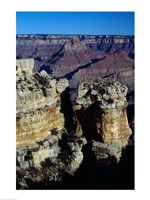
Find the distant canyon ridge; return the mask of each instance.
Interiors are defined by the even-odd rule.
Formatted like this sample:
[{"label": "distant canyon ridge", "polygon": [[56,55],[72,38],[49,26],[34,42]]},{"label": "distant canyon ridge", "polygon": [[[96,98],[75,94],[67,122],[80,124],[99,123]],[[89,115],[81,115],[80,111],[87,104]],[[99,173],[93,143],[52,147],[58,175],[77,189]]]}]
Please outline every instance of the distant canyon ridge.
[{"label": "distant canyon ridge", "polygon": [[34,58],[35,64],[33,72],[40,72],[44,70],[51,76],[57,78],[67,78],[69,81],[71,98],[73,102],[74,101],[76,94],[78,82],[86,79],[98,77],[110,77],[123,83],[128,87],[128,93],[134,93],[134,36],[123,36],[91,35],[32,35],[22,34],[16,36],[16,54],[17,58]]},{"label": "distant canyon ridge", "polygon": [[134,189],[134,36],[101,36],[79,35],[17,35],[16,42],[16,150],[16,189],[124,189]]}]

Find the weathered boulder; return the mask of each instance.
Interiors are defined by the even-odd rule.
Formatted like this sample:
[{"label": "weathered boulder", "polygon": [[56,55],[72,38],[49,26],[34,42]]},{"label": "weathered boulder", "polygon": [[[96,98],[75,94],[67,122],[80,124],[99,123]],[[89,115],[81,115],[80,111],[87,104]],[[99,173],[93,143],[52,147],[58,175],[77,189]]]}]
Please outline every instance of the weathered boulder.
[{"label": "weathered boulder", "polygon": [[91,148],[91,152],[92,152],[94,156],[93,156],[98,162],[108,164],[112,164],[112,160],[114,160],[114,162],[118,162],[120,159],[122,152],[122,148],[120,144],[106,144],[95,141],[90,142],[92,143]]},{"label": "weathered boulder", "polygon": [[63,153],[64,161],[64,167],[66,172],[72,175],[76,172],[79,168],[83,161],[83,152],[81,151],[84,144],[85,145],[87,143],[86,139],[81,137],[82,138],[68,138],[68,143],[67,141],[68,148],[66,148],[64,154]]}]

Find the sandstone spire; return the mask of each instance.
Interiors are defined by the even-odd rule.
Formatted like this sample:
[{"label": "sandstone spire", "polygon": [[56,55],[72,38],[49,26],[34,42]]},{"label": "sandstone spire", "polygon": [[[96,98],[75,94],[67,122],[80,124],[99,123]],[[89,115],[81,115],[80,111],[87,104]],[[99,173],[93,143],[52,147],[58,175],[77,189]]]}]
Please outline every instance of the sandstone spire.
[{"label": "sandstone spire", "polygon": [[78,96],[76,100],[76,104],[81,105],[77,111],[78,119],[81,127],[80,132],[82,130],[83,134],[85,134],[88,139],[92,139],[97,140],[103,143],[110,144],[119,144],[123,147],[126,146],[129,137],[132,133],[129,127],[128,122],[126,111],[127,104],[126,95],[128,90],[126,86],[116,81],[107,79],[95,78],[97,79],[92,79],[83,81],[79,83],[78,90]]}]

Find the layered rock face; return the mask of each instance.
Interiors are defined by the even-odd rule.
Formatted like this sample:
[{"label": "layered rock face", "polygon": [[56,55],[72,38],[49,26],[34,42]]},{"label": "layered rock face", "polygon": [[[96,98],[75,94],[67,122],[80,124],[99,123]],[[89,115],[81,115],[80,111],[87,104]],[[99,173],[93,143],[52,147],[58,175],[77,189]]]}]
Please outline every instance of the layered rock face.
[{"label": "layered rock face", "polygon": [[[64,78],[59,80],[53,79],[44,71],[34,74],[32,72],[34,65],[34,59],[21,59],[16,62],[17,67],[16,76],[17,97],[16,102],[16,139],[17,155],[17,172],[20,173],[25,170],[29,170],[34,167],[38,170],[42,169],[41,170],[40,175],[44,173],[45,166],[48,166],[48,171],[53,171],[51,174],[50,180],[55,181],[59,181],[59,174],[62,169],[69,174],[74,174],[81,164],[83,160],[83,153],[81,152],[82,146],[86,143],[86,139],[82,138],[76,139],[77,138],[70,139],[68,138],[66,142],[63,138],[66,134],[67,135],[73,125],[71,119],[72,115],[70,106],[70,102],[68,90],[68,80]],[[21,187],[26,188],[23,182],[19,182]],[[53,164],[53,169],[49,168]],[[39,177],[39,181],[43,178]]]},{"label": "layered rock face", "polygon": [[[126,110],[127,104],[126,96],[127,94],[127,87],[116,81],[105,79],[98,78],[96,79],[92,79],[83,81],[79,83],[78,90],[78,96],[76,100],[77,105],[74,107],[77,111],[78,121],[78,126],[83,127],[78,130],[79,132],[83,131],[87,138],[91,139],[98,140],[103,143],[110,144],[120,144],[122,147],[127,145],[129,136],[132,134],[131,129],[129,128]],[[81,135],[83,133],[78,133]]]},{"label": "layered rock face", "polygon": [[[132,134],[128,124],[126,112],[127,103],[126,99],[127,87],[117,81],[108,79],[100,78],[86,80],[79,83],[76,104],[72,107],[69,92],[69,81],[65,78],[55,79],[49,76],[46,71],[42,70],[36,74],[33,69],[35,65],[34,59],[19,59],[16,63],[16,96],[16,141],[17,189],[57,189],[62,188],[67,189],[67,187],[74,189],[77,188],[85,188],[87,183],[87,188],[91,187],[91,185],[95,186],[95,182],[102,185],[105,179],[109,180],[114,179],[113,174],[117,175],[118,166],[122,158],[122,149],[127,146],[129,136]],[[66,48],[70,51],[76,51],[76,45],[85,50],[85,44],[75,40],[76,44],[71,41]],[[70,50],[73,44],[75,48]],[[120,181],[118,178],[118,183],[120,186]],[[103,181],[101,176],[104,175]],[[119,170],[123,169],[119,166]],[[111,178],[109,177],[111,173]]]},{"label": "layered rock face", "polygon": [[110,76],[128,86],[130,92],[134,90],[134,36],[105,36],[97,35],[99,36],[85,35],[17,35],[17,42],[16,40],[17,48],[17,57],[28,58],[35,58],[35,64],[34,71],[39,72],[43,70],[46,70],[48,74],[57,78],[66,77],[69,81],[71,92],[71,96],[73,101],[75,99],[77,86],[79,81],[86,79],[98,77],[106,77]]},{"label": "layered rock face", "polygon": [[[41,138],[48,136],[53,128],[57,128],[60,129],[64,127],[64,118],[63,113],[60,112],[61,108],[61,98],[60,96],[65,90],[69,85],[67,79],[62,79],[59,81],[54,80],[56,79],[51,79],[48,75],[38,74],[32,74],[33,65],[34,61],[32,60],[22,60],[17,62],[18,67],[16,79],[17,95],[17,103],[16,107],[17,111],[17,144],[25,143],[29,143],[42,140]],[[20,67],[18,66],[20,61]],[[22,70],[20,73],[20,69]],[[25,66],[28,65],[28,67]]]},{"label": "layered rock face", "polygon": [[17,60],[16,85],[17,89],[16,110],[16,129],[17,159],[18,165],[23,168],[27,168],[33,165],[39,166],[47,157],[56,157],[59,152],[58,143],[58,137],[51,135],[54,129],[58,128],[57,129],[61,136],[63,131],[65,122],[64,113],[60,113],[61,107],[61,95],[64,94],[69,85],[67,79],[61,79],[58,81],[49,77],[47,73],[43,71],[39,74],[31,74],[34,66],[34,59],[23,59],[21,60]]}]

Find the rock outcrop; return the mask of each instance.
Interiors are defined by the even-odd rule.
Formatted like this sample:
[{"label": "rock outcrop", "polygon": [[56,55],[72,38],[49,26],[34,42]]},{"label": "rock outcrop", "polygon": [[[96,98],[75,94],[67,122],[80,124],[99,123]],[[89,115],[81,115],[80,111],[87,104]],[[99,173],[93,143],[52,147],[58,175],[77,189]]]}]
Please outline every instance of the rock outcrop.
[{"label": "rock outcrop", "polygon": [[[43,172],[45,166],[49,167],[48,172],[51,168],[51,165],[53,165],[53,171],[55,171],[55,174],[52,173],[50,179],[51,181],[55,180],[57,182],[64,175],[59,173],[62,169],[68,174],[73,175],[80,166],[83,160],[82,146],[86,144],[86,139],[81,137],[79,138],[73,137],[69,138],[68,131],[73,130],[73,115],[68,90],[68,80],[64,78],[59,80],[53,79],[44,71],[42,71],[39,73],[31,73],[34,65],[34,59],[22,59],[17,61],[16,82],[17,93],[16,106],[16,125],[17,165],[17,172],[20,173],[25,170],[27,170],[34,167],[37,170],[41,169],[41,175]],[[21,187],[26,187],[23,182],[19,182]],[[64,138],[68,135],[66,142]],[[39,177],[40,181],[43,177]],[[60,175],[57,177],[57,173]]]},{"label": "rock outcrop", "polygon": [[112,164],[113,159],[115,162],[119,162],[120,158],[122,154],[122,149],[120,144],[112,144],[102,143],[95,141],[91,141],[92,145],[91,143],[91,152],[93,153],[92,157],[93,156],[97,162],[107,165]]},{"label": "rock outcrop", "polygon": [[[116,81],[111,80],[107,79],[95,78],[97,79],[92,79],[83,81],[79,83],[78,90],[78,96],[76,100],[77,106],[74,107],[77,111],[78,121],[78,126],[83,127],[77,131],[82,131],[90,141],[91,139],[98,140],[103,143],[110,144],[119,144],[123,147],[127,145],[129,136],[133,133],[129,127],[126,111],[127,103],[126,97],[127,93],[127,87]],[[82,133],[79,134],[82,135]]]},{"label": "rock outcrop", "polygon": [[[28,60],[21,60],[17,61],[18,70],[16,75],[17,99],[17,103],[16,107],[17,111],[17,133],[16,131],[17,137],[17,145],[25,143],[30,143],[39,141],[43,138],[50,135],[52,129],[56,128],[60,129],[64,128],[64,114],[60,112],[61,108],[61,95],[66,89],[69,85],[67,79],[61,79],[58,81],[52,79],[47,75],[45,76],[41,71],[41,74],[32,74],[33,65],[34,61],[30,59]],[[18,62],[20,64],[20,68],[19,66]],[[21,67],[21,72],[19,71]],[[28,67],[25,66],[28,65]]]},{"label": "rock outcrop", "polygon": [[[78,188],[86,187],[86,182],[79,187],[79,183],[83,181],[87,177],[87,182],[90,186],[93,179],[99,182],[99,178],[96,174],[109,174],[113,167],[117,175],[117,168],[118,164],[122,158],[122,149],[126,147],[131,131],[128,125],[126,111],[127,103],[126,98],[127,90],[126,86],[114,80],[99,78],[81,81],[78,87],[78,95],[76,99],[76,104],[72,106],[69,93],[69,81],[65,78],[55,79],[48,75],[46,71],[42,70],[36,74],[33,70],[35,64],[33,59],[17,59],[16,84],[16,113],[16,141],[17,189],[45,189],[72,188],[72,184],[76,183]],[[84,44],[80,47],[84,49]]]},{"label": "rock outcrop", "polygon": [[81,137],[80,138],[76,137],[74,138],[70,138],[68,137],[67,143],[68,147],[63,154],[63,156],[62,156],[65,162],[65,168],[66,172],[72,175],[78,170],[83,161],[84,156],[82,151],[82,147],[87,143],[86,139]]},{"label": "rock outcrop", "polygon": [[115,77],[119,81],[128,86],[129,90],[130,91],[134,90],[134,79],[133,75],[134,71],[134,36],[118,36],[84,35],[17,35],[16,48],[17,53],[17,57],[26,58],[35,58],[35,64],[34,71],[39,72],[44,69],[48,74],[57,78],[65,77],[69,80],[69,84],[71,89],[71,97],[72,101],[75,99],[77,86],[79,81],[91,78],[100,77],[109,77],[107,76]]},{"label": "rock outcrop", "polygon": [[71,52],[75,51],[76,52],[85,51],[87,48],[85,42],[81,41],[76,37],[74,39],[74,36],[71,40],[66,42],[64,46],[64,50],[67,51],[71,51]]},{"label": "rock outcrop", "polygon": [[[55,79],[51,79],[47,73],[42,71],[40,74],[33,74],[32,72],[34,61],[33,59],[26,60],[22,59],[23,60],[17,60],[16,86],[17,88],[16,111],[16,129],[17,161],[19,166],[23,168],[27,168],[30,166],[39,166],[48,158],[54,158],[58,156],[59,150],[58,144],[59,138],[61,138],[64,131],[65,125],[65,121],[64,114],[61,110],[63,97],[61,96],[64,95],[65,97],[66,90],[69,85],[67,79],[61,79],[57,82]],[[52,134],[56,128],[60,136],[59,137]]]}]

